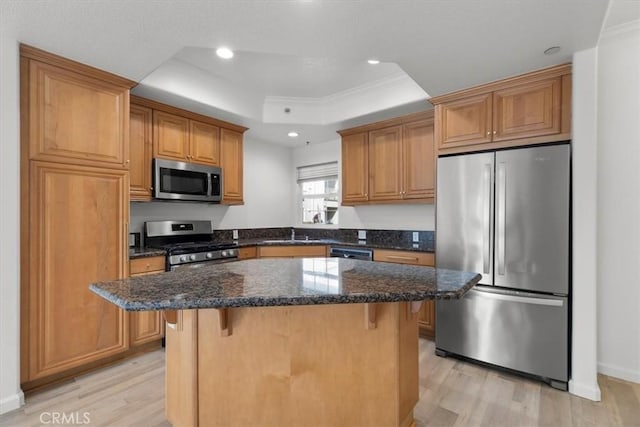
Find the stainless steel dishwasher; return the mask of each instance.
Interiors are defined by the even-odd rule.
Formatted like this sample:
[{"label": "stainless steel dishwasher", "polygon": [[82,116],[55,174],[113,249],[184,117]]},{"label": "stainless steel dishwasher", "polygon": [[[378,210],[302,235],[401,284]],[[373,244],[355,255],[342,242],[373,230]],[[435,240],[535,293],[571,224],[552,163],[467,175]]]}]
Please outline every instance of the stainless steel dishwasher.
[{"label": "stainless steel dishwasher", "polygon": [[330,247],[329,256],[332,257],[336,257],[353,259],[364,260],[372,261],[373,257],[373,251],[369,249],[360,249],[344,247]]}]

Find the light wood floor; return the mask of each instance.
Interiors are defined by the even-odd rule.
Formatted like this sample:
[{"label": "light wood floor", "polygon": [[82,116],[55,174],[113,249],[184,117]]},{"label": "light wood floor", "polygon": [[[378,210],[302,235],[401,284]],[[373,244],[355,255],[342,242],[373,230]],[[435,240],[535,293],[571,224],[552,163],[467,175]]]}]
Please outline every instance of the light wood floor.
[{"label": "light wood floor", "polygon": [[[602,402],[594,402],[555,390],[543,384],[453,359],[434,356],[434,342],[420,340],[420,399],[413,413],[419,426],[640,426],[640,385],[604,376],[598,376],[603,398]],[[82,422],[84,413],[88,415],[91,426],[170,426],[164,416],[164,352],[159,350],[77,378],[65,384],[28,396],[26,405],[20,409],[0,416],[0,427],[54,425],[51,420],[55,412],[70,414]]]}]

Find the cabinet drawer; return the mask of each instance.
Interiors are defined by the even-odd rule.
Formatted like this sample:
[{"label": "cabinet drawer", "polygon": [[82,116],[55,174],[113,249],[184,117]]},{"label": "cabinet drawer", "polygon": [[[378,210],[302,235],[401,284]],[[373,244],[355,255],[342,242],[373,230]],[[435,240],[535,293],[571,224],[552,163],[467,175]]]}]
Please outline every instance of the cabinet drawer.
[{"label": "cabinet drawer", "polygon": [[251,247],[247,247],[241,248],[238,251],[238,259],[247,259],[256,258],[257,256],[257,249],[256,245]]},{"label": "cabinet drawer", "polygon": [[143,274],[153,272],[161,272],[165,271],[165,257],[161,256],[155,257],[146,257],[130,260],[130,275]]},{"label": "cabinet drawer", "polygon": [[260,257],[326,257],[326,246],[322,245],[314,245],[312,246],[266,246],[260,247],[258,251]]},{"label": "cabinet drawer", "polygon": [[376,261],[389,262],[407,264],[429,266],[435,266],[434,258],[434,254],[421,252],[390,250],[374,250],[373,260]]}]

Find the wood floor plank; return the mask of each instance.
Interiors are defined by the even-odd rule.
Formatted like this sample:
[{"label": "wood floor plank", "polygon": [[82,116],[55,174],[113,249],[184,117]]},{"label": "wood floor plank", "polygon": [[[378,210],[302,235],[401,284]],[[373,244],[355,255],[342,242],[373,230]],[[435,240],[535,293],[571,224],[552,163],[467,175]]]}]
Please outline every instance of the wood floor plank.
[{"label": "wood floor plank", "polygon": [[[439,426],[493,426],[640,427],[640,385],[601,375],[598,377],[602,395],[602,402],[594,402],[553,389],[539,382],[454,359],[435,356],[433,341],[420,340],[420,398],[414,410],[416,427]],[[164,398],[164,350],[157,350],[103,369],[77,377],[72,380],[27,396],[27,404],[18,410],[0,416],[0,427],[38,427],[46,424],[47,413],[60,412],[81,417],[85,411],[89,414],[91,426],[115,426],[171,427],[165,417]]]}]

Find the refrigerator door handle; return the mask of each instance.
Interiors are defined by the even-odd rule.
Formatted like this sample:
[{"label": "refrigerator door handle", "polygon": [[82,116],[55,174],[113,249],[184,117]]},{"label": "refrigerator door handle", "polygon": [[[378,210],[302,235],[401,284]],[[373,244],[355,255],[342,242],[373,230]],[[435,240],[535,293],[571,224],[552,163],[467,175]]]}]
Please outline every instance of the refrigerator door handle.
[{"label": "refrigerator door handle", "polygon": [[527,304],[547,306],[553,306],[562,307],[564,303],[563,299],[546,298],[536,297],[531,297],[505,292],[486,291],[475,288],[469,291],[470,296],[475,293],[479,297],[502,301],[523,303]]},{"label": "refrigerator door handle", "polygon": [[505,275],[505,259],[506,253],[505,249],[506,237],[506,163],[501,162],[497,164],[497,186],[496,203],[497,207],[496,218],[497,226],[496,235],[497,269],[497,275]]},{"label": "refrigerator door handle", "polygon": [[491,274],[490,267],[491,261],[490,257],[491,247],[491,220],[492,216],[491,207],[491,190],[492,164],[487,163],[484,168],[483,176],[485,192],[483,199],[483,256],[483,274]]}]

